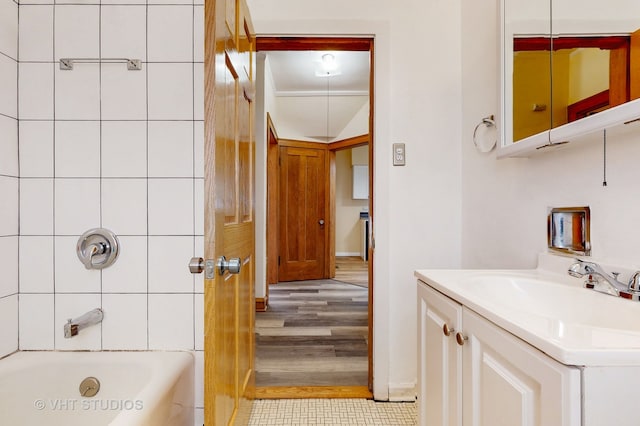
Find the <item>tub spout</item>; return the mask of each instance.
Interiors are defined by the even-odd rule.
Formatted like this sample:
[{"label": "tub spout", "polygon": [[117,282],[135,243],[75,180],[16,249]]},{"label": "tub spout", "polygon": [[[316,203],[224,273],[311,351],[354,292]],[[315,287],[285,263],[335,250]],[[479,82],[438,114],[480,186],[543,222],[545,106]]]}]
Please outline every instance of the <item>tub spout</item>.
[{"label": "tub spout", "polygon": [[64,338],[70,338],[78,334],[79,331],[92,325],[98,324],[102,322],[104,315],[102,309],[96,308],[84,314],[77,318],[73,319],[68,319],[67,323],[64,326]]}]

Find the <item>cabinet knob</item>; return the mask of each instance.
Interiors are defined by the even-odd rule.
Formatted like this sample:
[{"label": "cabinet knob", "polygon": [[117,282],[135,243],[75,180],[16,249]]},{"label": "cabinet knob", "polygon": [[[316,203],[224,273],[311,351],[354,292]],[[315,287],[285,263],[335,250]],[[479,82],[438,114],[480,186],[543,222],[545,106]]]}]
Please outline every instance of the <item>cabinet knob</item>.
[{"label": "cabinet knob", "polygon": [[468,339],[468,337],[463,335],[461,332],[457,332],[459,333],[456,333],[456,339],[457,343],[461,346],[463,346]]},{"label": "cabinet knob", "polygon": [[451,328],[445,323],[442,328],[443,334],[448,337],[456,330],[453,328]]}]

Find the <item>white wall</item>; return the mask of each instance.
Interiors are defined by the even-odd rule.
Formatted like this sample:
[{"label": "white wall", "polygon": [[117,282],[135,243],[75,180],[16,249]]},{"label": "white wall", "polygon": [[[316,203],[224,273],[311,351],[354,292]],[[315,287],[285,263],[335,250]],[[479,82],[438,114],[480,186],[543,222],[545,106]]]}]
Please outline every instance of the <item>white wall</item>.
[{"label": "white wall", "polygon": [[359,218],[360,212],[368,209],[369,202],[368,199],[353,199],[353,177],[352,154],[353,149],[336,151],[336,180],[335,197],[336,219],[336,227],[335,244],[336,256],[360,256],[362,243],[361,230],[361,222]]},{"label": "white wall", "polygon": [[18,220],[19,200],[18,133],[17,95],[18,49],[18,4],[12,0],[0,0],[0,201],[0,279],[0,348],[0,358],[18,349],[18,243],[19,225]]},{"label": "white wall", "polygon": [[[373,35],[375,39],[375,113],[374,189],[375,193],[374,340],[374,396],[378,399],[411,399],[415,396],[416,364],[416,315],[415,310],[416,288],[413,271],[420,268],[459,267],[461,206],[460,187],[460,120],[461,102],[460,79],[460,2],[410,0],[401,4],[377,0],[302,2],[294,0],[254,0],[249,3],[256,31],[260,35],[292,34],[297,35],[335,34],[340,35]],[[392,142],[406,142],[407,162],[406,167],[392,167]],[[427,54],[415,48],[421,41],[438,40],[431,44]]]},{"label": "white wall", "polygon": [[[190,257],[203,254],[203,2],[167,5],[133,1],[123,5],[100,4],[95,0],[75,4],[45,3],[39,0],[36,5],[26,1],[20,4],[19,98],[20,140],[20,349],[69,349],[114,350],[178,349],[196,351],[196,405],[202,409],[203,323],[203,277],[190,275],[187,266]],[[119,236],[122,252],[114,265],[104,270],[86,270],[76,257],[75,246],[79,235],[93,227],[107,227]],[[55,61],[61,57],[101,57],[131,57],[143,60],[142,71],[128,71],[124,64],[77,64],[72,71],[61,71]],[[65,321],[100,306],[106,312],[102,325],[88,328],[72,339],[62,338]],[[201,424],[202,410],[198,409],[195,422]]]},{"label": "white wall", "polygon": [[636,159],[640,154],[640,146],[637,142],[640,126],[626,128],[629,134],[625,137],[615,136],[609,131],[607,155],[607,186],[603,188],[603,148],[600,142],[581,147],[570,147],[553,152],[542,153],[527,159],[495,159],[495,151],[488,155],[475,152],[471,138],[474,126],[486,115],[499,111],[497,69],[499,57],[496,42],[498,35],[497,14],[498,0],[480,3],[474,2],[465,3],[463,10],[463,94],[463,183],[463,266],[469,268],[526,268],[535,266],[537,254],[546,250],[546,216],[548,207],[589,205],[591,210],[592,255],[597,258],[610,260],[614,263],[640,267],[640,247],[637,243],[640,237],[636,211],[640,203]]}]

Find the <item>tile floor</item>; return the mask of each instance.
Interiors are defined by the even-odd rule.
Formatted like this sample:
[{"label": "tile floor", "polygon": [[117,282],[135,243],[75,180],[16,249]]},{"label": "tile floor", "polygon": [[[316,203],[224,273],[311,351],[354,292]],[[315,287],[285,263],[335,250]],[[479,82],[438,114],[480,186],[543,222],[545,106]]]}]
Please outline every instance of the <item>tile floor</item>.
[{"label": "tile floor", "polygon": [[396,402],[380,402],[364,399],[279,399],[277,400],[256,400],[254,403],[249,425],[261,426],[276,425],[346,425],[350,426],[381,425],[417,425],[416,403],[409,403]]}]

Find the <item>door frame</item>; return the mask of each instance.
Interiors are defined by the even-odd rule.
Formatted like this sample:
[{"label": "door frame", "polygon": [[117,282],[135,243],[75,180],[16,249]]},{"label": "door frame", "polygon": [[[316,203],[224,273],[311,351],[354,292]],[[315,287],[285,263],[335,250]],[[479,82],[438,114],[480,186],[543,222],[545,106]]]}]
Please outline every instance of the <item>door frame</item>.
[{"label": "door frame", "polygon": [[[256,36],[256,52],[265,51],[316,51],[339,50],[348,51],[368,51],[370,55],[369,98],[369,134],[331,143],[329,177],[331,181],[329,223],[330,229],[329,246],[332,251],[328,261],[331,272],[330,277],[335,277],[335,151],[369,144],[369,223],[368,234],[370,243],[368,249],[368,280],[369,284],[368,303],[368,384],[366,393],[360,389],[332,388],[325,392],[318,388],[297,389],[293,392],[285,391],[264,393],[257,387],[255,395],[268,398],[335,397],[373,397],[373,358],[374,336],[373,330],[374,304],[374,261],[375,243],[373,231],[374,213],[374,146],[375,140],[374,125],[375,85],[374,72],[375,68],[374,37],[349,37],[275,36]],[[277,232],[273,232],[273,220],[277,220],[277,201],[270,202],[271,191],[267,188],[267,266],[266,292],[264,310],[268,302],[268,285],[277,283]],[[277,133],[271,118],[267,112],[267,182],[276,182],[275,188],[279,187],[277,168],[272,166],[277,165],[278,152]],[[274,141],[268,137],[270,131],[276,136]],[[275,274],[269,262],[275,261]],[[275,212],[275,219],[270,216]],[[268,180],[274,177],[275,169],[275,180]]]}]

